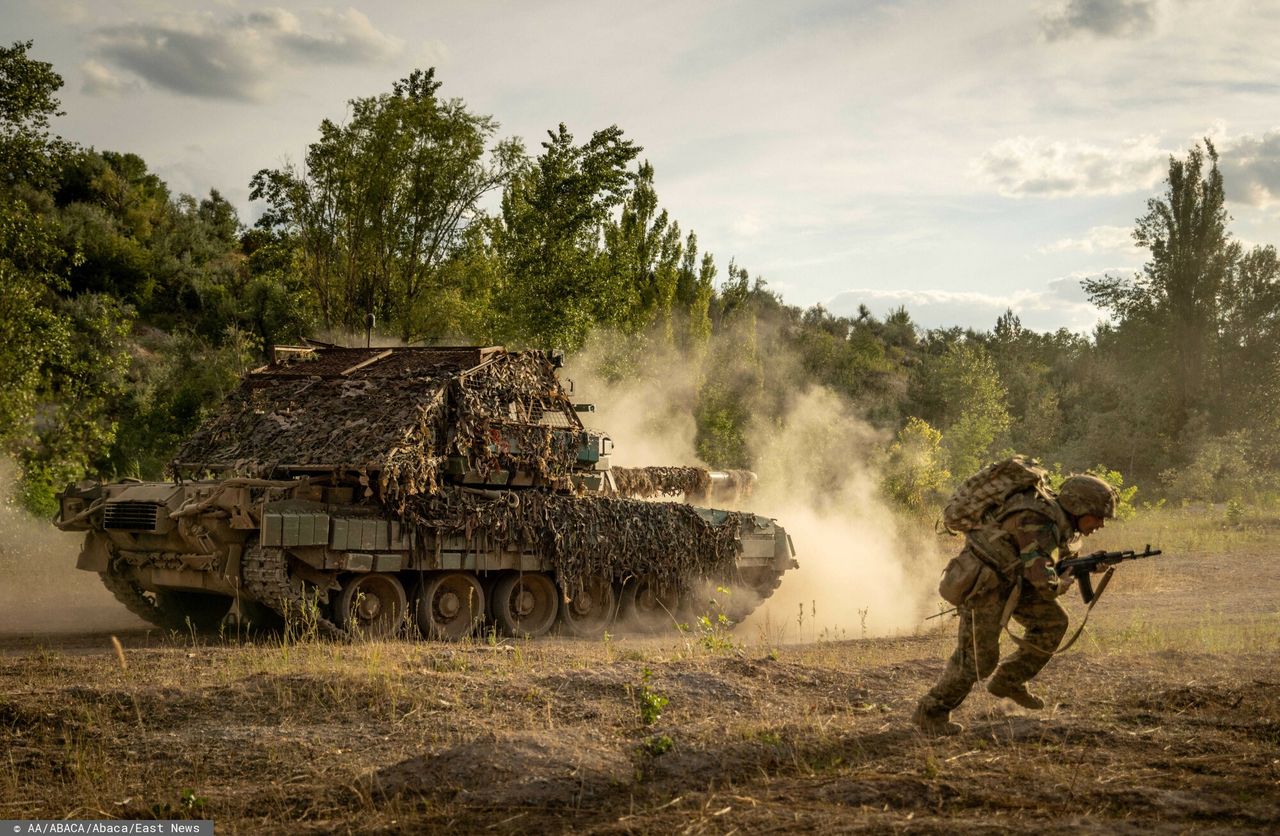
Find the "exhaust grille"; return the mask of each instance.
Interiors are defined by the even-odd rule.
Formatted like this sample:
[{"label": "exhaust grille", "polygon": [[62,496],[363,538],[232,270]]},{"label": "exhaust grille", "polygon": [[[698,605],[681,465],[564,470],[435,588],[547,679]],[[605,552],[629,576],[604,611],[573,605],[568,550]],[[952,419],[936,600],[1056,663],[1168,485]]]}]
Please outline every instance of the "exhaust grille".
[{"label": "exhaust grille", "polygon": [[104,510],[103,525],[105,529],[126,530],[155,532],[158,527],[160,510],[166,506],[155,503],[136,501],[123,501],[107,504]]}]

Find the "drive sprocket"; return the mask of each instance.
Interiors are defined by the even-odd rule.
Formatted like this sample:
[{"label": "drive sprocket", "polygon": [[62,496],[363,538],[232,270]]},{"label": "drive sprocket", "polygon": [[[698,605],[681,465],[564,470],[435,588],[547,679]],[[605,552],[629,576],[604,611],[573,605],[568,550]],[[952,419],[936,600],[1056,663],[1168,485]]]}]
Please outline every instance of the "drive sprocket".
[{"label": "drive sprocket", "polygon": [[245,550],[241,563],[242,588],[249,596],[268,607],[282,617],[288,627],[308,629],[313,624],[320,635],[342,639],[349,638],[347,633],[323,615],[316,600],[306,594],[306,588],[299,579],[290,577],[286,557],[282,549],[253,545]]}]

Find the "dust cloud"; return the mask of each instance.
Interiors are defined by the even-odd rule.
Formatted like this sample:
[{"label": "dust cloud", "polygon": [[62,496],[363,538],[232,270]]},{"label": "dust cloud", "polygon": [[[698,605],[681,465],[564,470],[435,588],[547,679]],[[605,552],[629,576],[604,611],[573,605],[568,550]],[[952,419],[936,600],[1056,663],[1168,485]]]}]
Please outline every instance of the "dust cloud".
[{"label": "dust cloud", "polygon": [[620,384],[611,384],[595,373],[593,354],[590,348],[586,352],[569,359],[561,375],[562,381],[571,380],[575,388],[571,398],[574,403],[593,403],[596,411],[580,414],[585,427],[606,433],[615,444],[610,463],[617,466],[634,467],[657,465],[705,465],[697,458],[694,441],[696,430],[693,407],[697,397],[697,365],[681,362],[676,355],[651,358],[651,363],[662,366],[663,372]]},{"label": "dust cloud", "polygon": [[[889,439],[852,413],[837,394],[818,387],[791,393],[787,412],[777,423],[759,419],[747,437],[759,483],[742,509],[776,519],[792,538],[800,568],[786,572],[779,588],[737,629],[740,636],[769,643],[801,642],[904,634],[916,630],[935,604],[937,575],[942,564],[936,540],[928,531],[898,515],[880,494],[879,464]],[[640,381],[610,384],[591,372],[600,359],[591,348],[571,358],[563,376],[575,379],[574,401],[595,403],[597,411],[582,416],[588,427],[607,432],[615,443],[614,465],[707,465],[696,456],[694,409],[701,372],[699,360],[670,353],[653,357]],[[770,362],[793,363],[789,357],[773,357]]]},{"label": "dust cloud", "polygon": [[135,629],[148,626],[127,611],[103,586],[97,574],[74,568],[84,534],[58,531],[50,522],[33,517],[22,509],[13,494],[17,469],[10,461],[0,461],[0,621],[0,635],[17,635]]},{"label": "dust cloud", "polygon": [[750,438],[759,482],[750,510],[776,518],[792,538],[801,568],[787,572],[779,589],[753,613],[741,630],[755,631],[768,641],[856,638],[898,634],[915,630],[935,600],[939,555],[933,538],[893,512],[880,493],[877,459],[888,440],[850,412],[845,404],[830,389],[814,388],[797,395],[779,428],[757,425]]}]

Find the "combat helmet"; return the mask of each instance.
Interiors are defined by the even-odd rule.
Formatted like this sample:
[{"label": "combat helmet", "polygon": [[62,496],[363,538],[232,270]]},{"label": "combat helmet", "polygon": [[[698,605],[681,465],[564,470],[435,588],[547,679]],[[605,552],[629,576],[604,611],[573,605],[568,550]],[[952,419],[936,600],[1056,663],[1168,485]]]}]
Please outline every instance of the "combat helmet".
[{"label": "combat helmet", "polygon": [[1087,475],[1073,475],[1064,480],[1057,492],[1059,504],[1074,517],[1091,515],[1104,519],[1114,518],[1116,509],[1116,492],[1107,482],[1095,476]]}]

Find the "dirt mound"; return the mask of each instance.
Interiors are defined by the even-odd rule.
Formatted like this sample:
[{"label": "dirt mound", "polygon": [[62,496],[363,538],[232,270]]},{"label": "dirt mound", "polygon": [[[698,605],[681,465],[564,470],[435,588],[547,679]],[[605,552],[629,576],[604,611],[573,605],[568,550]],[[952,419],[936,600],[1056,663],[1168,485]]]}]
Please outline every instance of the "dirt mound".
[{"label": "dirt mound", "polygon": [[373,777],[374,791],[382,796],[451,794],[472,804],[520,805],[525,804],[574,806],[629,781],[634,771],[630,753],[584,734],[560,732],[499,733],[485,736],[439,751],[412,758],[379,771]]}]

